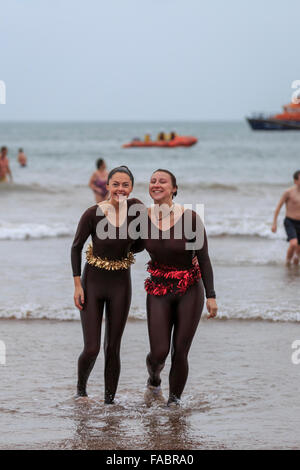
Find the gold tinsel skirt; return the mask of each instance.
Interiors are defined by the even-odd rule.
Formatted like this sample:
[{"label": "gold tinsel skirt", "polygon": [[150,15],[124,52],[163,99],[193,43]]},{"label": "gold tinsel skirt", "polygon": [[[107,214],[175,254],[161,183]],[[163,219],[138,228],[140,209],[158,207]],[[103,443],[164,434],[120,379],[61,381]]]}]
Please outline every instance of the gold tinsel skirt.
[{"label": "gold tinsel skirt", "polygon": [[130,252],[126,255],[128,256],[118,260],[110,260],[106,258],[102,258],[98,256],[93,256],[93,247],[90,242],[86,251],[86,259],[89,264],[102,269],[111,270],[117,270],[128,269],[131,264],[135,263],[134,253]]}]

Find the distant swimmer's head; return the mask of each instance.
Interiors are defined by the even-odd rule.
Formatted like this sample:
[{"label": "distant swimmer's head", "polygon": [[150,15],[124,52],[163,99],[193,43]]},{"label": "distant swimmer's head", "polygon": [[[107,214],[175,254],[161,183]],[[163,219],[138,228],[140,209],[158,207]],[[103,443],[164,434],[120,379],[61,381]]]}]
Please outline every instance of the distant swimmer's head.
[{"label": "distant swimmer's head", "polygon": [[127,166],[120,166],[111,170],[108,176],[107,183],[107,188],[110,193],[110,199],[111,199],[117,202],[121,202],[123,200],[128,198],[133,189],[134,183],[134,178],[132,173]]},{"label": "distant swimmer's head", "polygon": [[168,170],[164,169],[158,169],[152,174],[149,185],[149,193],[152,198],[155,202],[160,203],[166,202],[172,200],[177,194],[178,188],[176,178],[174,174]]},{"label": "distant swimmer's head", "polygon": [[293,176],[295,184],[300,186],[300,170],[297,170],[294,174]]},{"label": "distant swimmer's head", "polygon": [[6,146],[2,146],[1,149],[1,156],[4,157],[7,155],[8,151],[7,147]]},{"label": "distant swimmer's head", "polygon": [[96,161],[96,167],[99,171],[100,169],[103,170],[106,168],[106,164],[104,159],[100,158]]}]

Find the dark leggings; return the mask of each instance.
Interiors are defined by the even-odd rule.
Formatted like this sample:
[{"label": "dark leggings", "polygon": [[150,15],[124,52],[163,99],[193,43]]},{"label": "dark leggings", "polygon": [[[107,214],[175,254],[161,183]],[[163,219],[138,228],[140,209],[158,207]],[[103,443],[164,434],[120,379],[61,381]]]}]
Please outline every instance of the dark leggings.
[{"label": "dark leggings", "polygon": [[150,344],[150,352],[147,357],[147,366],[149,374],[148,384],[155,386],[159,386],[161,382],[160,373],[163,368],[170,349],[171,340],[172,338],[171,361],[171,367],[169,377],[169,402],[179,400],[185,386],[188,375],[188,353],[202,313],[204,302],[204,293],[202,282],[199,281],[189,288],[184,295],[180,296],[179,295],[169,294],[162,296],[147,295],[147,308],[148,328]]},{"label": "dark leggings", "polygon": [[105,362],[104,378],[105,382],[105,403],[112,403],[116,392],[120,373],[120,348],[122,335],[124,330],[129,311],[131,299],[131,285],[130,270],[109,271],[86,264],[82,278],[82,284],[85,295],[84,309],[80,312],[83,332],[84,344],[84,348],[78,360],[78,383],[77,390],[79,396],[86,396],[86,387],[88,379],[94,365],[100,349],[101,334],[101,330],[104,306],[106,307],[104,348]]}]

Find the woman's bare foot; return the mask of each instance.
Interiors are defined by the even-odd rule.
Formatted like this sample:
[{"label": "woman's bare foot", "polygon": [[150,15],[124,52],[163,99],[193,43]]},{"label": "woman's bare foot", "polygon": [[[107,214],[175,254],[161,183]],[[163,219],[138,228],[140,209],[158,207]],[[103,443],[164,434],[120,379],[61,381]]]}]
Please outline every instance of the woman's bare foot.
[{"label": "woman's bare foot", "polygon": [[82,387],[77,386],[77,392],[75,397],[76,399],[79,398],[88,398],[88,396],[85,388],[80,388]]},{"label": "woman's bare foot", "polygon": [[145,403],[149,408],[152,404],[156,403],[165,404],[165,400],[163,396],[162,391],[160,386],[155,387],[148,384],[147,385],[144,395],[144,399]]},{"label": "woman's bare foot", "polygon": [[170,396],[168,400],[167,405],[170,409],[171,408],[177,409],[181,407],[181,403],[180,399],[177,398],[173,396]]}]

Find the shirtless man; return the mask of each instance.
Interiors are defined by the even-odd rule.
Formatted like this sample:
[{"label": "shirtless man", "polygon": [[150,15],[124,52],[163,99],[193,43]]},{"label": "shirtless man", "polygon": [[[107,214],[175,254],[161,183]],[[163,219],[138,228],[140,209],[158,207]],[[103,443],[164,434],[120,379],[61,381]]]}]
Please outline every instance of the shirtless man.
[{"label": "shirtless man", "polygon": [[7,180],[7,175],[9,175],[10,179],[11,182],[12,180],[12,174],[9,166],[9,162],[7,156],[7,146],[6,148],[5,146],[1,148],[0,157],[0,182],[6,182]]},{"label": "shirtless man", "polygon": [[25,167],[27,164],[27,158],[22,148],[19,149],[18,158],[18,163],[19,163],[21,167]]},{"label": "shirtless man", "polygon": [[284,220],[284,224],[287,235],[287,240],[289,243],[289,247],[287,252],[286,261],[288,266],[292,261],[295,265],[299,264],[300,248],[300,169],[294,173],[294,186],[291,187],[284,192],[276,208],[272,228],[272,232],[276,233],[277,227],[277,220],[280,210],[285,202],[286,208],[286,216]]}]

